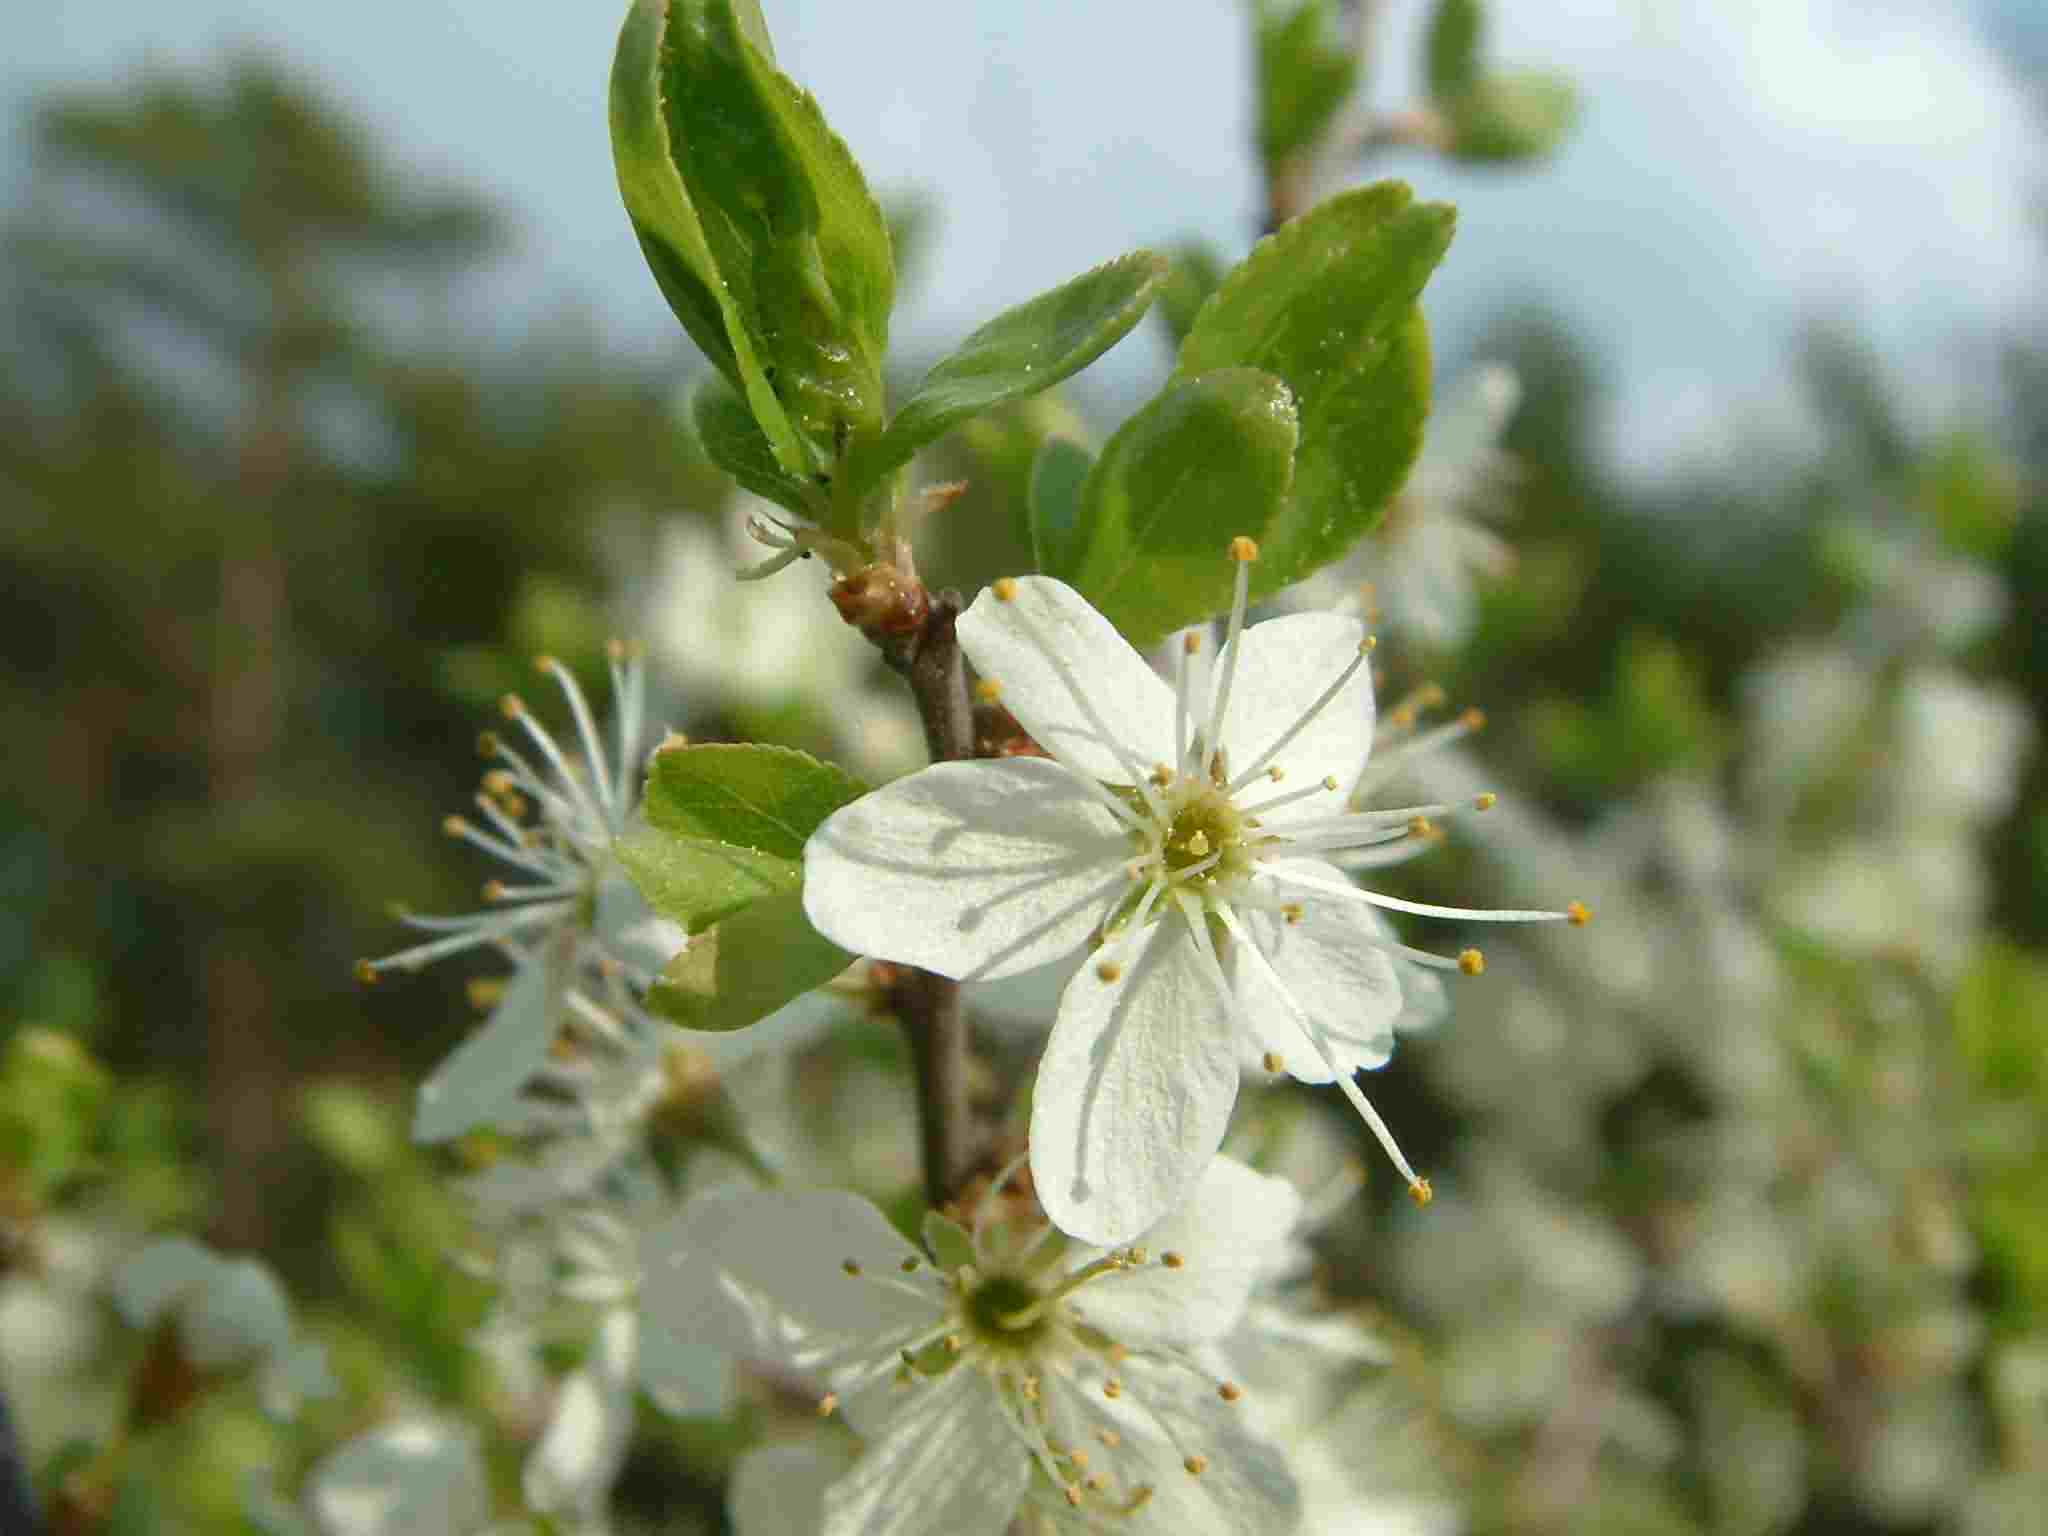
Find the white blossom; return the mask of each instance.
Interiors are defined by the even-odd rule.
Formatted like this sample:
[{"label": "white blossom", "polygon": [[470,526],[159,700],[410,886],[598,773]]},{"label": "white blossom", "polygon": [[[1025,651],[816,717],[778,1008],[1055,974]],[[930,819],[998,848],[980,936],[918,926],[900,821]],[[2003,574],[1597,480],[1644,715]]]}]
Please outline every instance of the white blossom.
[{"label": "white blossom", "polygon": [[528,1536],[528,1525],[492,1520],[489,1481],[473,1430],[450,1422],[422,1416],[396,1420],[360,1435],[328,1455],[308,1476],[300,1510],[278,1498],[266,1473],[256,1472],[244,1490],[245,1513],[264,1536]]},{"label": "white blossom", "polygon": [[1036,1084],[1031,1132],[1032,1171],[1047,1212],[1062,1229],[1092,1243],[1125,1243],[1185,1198],[1225,1132],[1247,1038],[1268,1068],[1313,1083],[1338,1082],[1420,1199],[1428,1194],[1352,1077],[1387,1060],[1405,997],[1395,961],[1476,971],[1476,950],[1452,960],[1399,946],[1374,915],[1375,908],[1455,918],[1583,921],[1584,910],[1475,912],[1422,904],[1359,889],[1331,861],[1342,854],[1351,867],[1401,860],[1432,838],[1436,820],[1492,801],[1359,811],[1350,799],[1371,749],[1374,715],[1367,632],[1355,618],[1303,613],[1244,628],[1251,540],[1240,538],[1234,610],[1211,684],[1186,651],[1171,688],[1067,585],[1042,576],[998,581],[959,619],[958,636],[984,682],[1050,756],[937,764],[836,811],[806,844],[805,907],[816,928],[847,948],[970,981],[1016,974],[1092,944],[1100,947],[1066,987]]},{"label": "white blossom", "polygon": [[506,696],[502,713],[524,736],[524,749],[492,733],[483,744],[495,764],[473,801],[482,821],[451,815],[444,830],[498,860],[512,878],[487,882],[484,911],[447,918],[403,914],[403,922],[437,937],[359,967],[366,980],[479,948],[494,950],[514,963],[485,1022],[420,1088],[413,1135],[425,1143],[448,1140],[513,1113],[563,1026],[572,1022],[585,1034],[627,1046],[653,1029],[637,999],[685,940],[681,929],[654,916],[613,854],[613,842],[633,824],[644,719],[644,676],[641,664],[615,645],[610,662],[616,709],[613,746],[608,748],[573,674],[550,657],[537,664],[558,682],[574,720],[576,748],[566,752],[517,696]]},{"label": "white blossom", "polygon": [[265,1411],[275,1418],[289,1418],[302,1398],[330,1396],[336,1389],[320,1345],[297,1334],[286,1295],[266,1265],[253,1258],[226,1259],[191,1238],[176,1236],[151,1241],[121,1263],[110,1279],[113,1304],[129,1326],[145,1332],[167,1322],[176,1325],[179,1353],[200,1373],[254,1372]]},{"label": "white blossom", "polygon": [[1294,1491],[1278,1453],[1243,1427],[1243,1389],[1202,1369],[1192,1351],[1234,1329],[1254,1283],[1291,1230],[1300,1204],[1291,1187],[1221,1157],[1211,1163],[1188,1203],[1125,1249],[1078,1248],[1035,1218],[1006,1213],[1001,1179],[983,1201],[972,1233],[939,1220],[927,1224],[930,1255],[913,1248],[868,1202],[846,1192],[773,1190],[706,1204],[648,1256],[655,1305],[672,1331],[713,1335],[829,1386],[820,1408],[842,1414],[866,1444],[857,1461],[834,1476],[818,1466],[770,1490],[750,1475],[734,1491],[741,1529],[800,1529],[835,1536],[999,1536],[1022,1509],[1048,1512],[1075,1528],[1161,1533],[1288,1532],[1297,1516]]}]

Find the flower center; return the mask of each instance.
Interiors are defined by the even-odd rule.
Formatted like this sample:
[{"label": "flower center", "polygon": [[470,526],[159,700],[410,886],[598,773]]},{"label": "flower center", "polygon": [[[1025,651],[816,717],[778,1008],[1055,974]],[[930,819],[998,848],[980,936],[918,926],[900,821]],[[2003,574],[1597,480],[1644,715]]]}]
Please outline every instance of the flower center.
[{"label": "flower center", "polygon": [[1169,879],[1195,870],[1191,878],[1210,882],[1230,881],[1246,872],[1248,865],[1244,847],[1246,819],[1221,788],[1194,778],[1181,778],[1168,790],[1168,821],[1160,852]]},{"label": "flower center", "polygon": [[1036,1285],[1015,1274],[999,1273],[982,1278],[963,1298],[964,1320],[984,1346],[1007,1351],[1029,1351],[1042,1339],[1053,1323],[1051,1309],[1043,1305],[1044,1298]]}]

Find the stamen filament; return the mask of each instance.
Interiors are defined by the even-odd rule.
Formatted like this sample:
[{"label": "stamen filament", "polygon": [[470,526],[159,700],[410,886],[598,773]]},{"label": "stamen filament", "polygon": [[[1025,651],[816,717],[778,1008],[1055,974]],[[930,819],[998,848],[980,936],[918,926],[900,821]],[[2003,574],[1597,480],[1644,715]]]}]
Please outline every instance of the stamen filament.
[{"label": "stamen filament", "polygon": [[1235,794],[1260,774],[1329,704],[1350,681],[1367,659],[1368,648],[1362,641],[1358,651],[1337,677],[1292,725],[1249,765],[1237,774],[1227,787],[1227,793]]},{"label": "stamen filament", "polygon": [[1301,1007],[1228,905],[1219,902],[1214,909],[1247,961],[1260,970],[1264,978],[1293,1013],[1297,1025],[1378,1140],[1386,1154],[1412,1190],[1425,1186],[1408,1162],[1388,1128],[1354,1081],[1355,1073],[1342,1070],[1324,1040],[1321,1027]]},{"label": "stamen filament", "polygon": [[1562,911],[1502,909],[1498,910],[1470,909],[1414,902],[1353,886],[1315,880],[1292,873],[1269,869],[1267,873],[1275,880],[1380,907],[1417,915],[1451,919],[1508,922],[1534,922],[1569,921],[1569,913]]},{"label": "stamen filament", "polygon": [[616,826],[617,818],[596,725],[581,689],[570,670],[554,657],[542,657],[538,663],[543,671],[552,675],[567,699],[584,751],[591,784],[601,813],[601,820],[608,827]]},{"label": "stamen filament", "polygon": [[1222,727],[1225,721],[1238,667],[1248,597],[1249,571],[1252,558],[1256,557],[1256,547],[1249,539],[1233,540],[1231,555],[1236,564],[1231,612],[1224,643],[1226,654],[1223,677],[1213,701],[1204,741],[1207,758],[1205,769],[1213,778],[1222,749]]}]

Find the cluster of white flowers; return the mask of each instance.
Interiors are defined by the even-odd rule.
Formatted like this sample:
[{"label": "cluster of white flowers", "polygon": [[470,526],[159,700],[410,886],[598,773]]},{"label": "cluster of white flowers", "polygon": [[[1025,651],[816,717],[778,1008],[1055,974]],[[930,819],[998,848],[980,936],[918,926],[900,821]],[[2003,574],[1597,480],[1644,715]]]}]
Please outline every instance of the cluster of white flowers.
[{"label": "cluster of white flowers", "polygon": [[[491,1014],[420,1089],[415,1139],[440,1143],[489,1128],[507,1150],[461,1185],[479,1240],[469,1264],[498,1288],[477,1342],[536,1427],[521,1483],[525,1509],[575,1531],[601,1532],[641,1395],[675,1415],[726,1413],[737,1369],[811,1384],[838,1425],[756,1450],[734,1480],[731,1507],[742,1532],[963,1533],[1038,1530],[1270,1531],[1339,1529],[1368,1511],[1348,1479],[1298,1482],[1279,1446],[1301,1440],[1324,1400],[1303,1383],[1344,1378],[1381,1356],[1370,1334],[1317,1302],[1303,1239],[1360,1181],[1349,1171],[1306,1209],[1292,1185],[1219,1154],[1241,1079],[1338,1084],[1421,1202],[1430,1196],[1354,1079],[1389,1058],[1397,1031],[1430,1025],[1444,1012],[1443,974],[1482,970],[1478,950],[1443,956],[1401,943],[1384,913],[1515,922],[1585,921],[1585,909],[1465,911],[1367,891],[1350,877],[1427,851],[1445,820],[1491,807],[1489,793],[1376,809],[1366,798],[1478,720],[1420,729],[1421,696],[1376,719],[1371,636],[1355,616],[1304,612],[1246,626],[1251,540],[1233,542],[1235,600],[1212,666],[1204,632],[1177,637],[1166,682],[1074,590],[1046,577],[1003,579],[979,596],[956,626],[983,704],[1005,706],[1026,737],[1017,755],[927,767],[839,809],[805,844],[803,905],[817,930],[854,953],[971,982],[1064,974],[1032,1102],[1027,1177],[1013,1164],[960,1220],[931,1212],[917,1248],[857,1194],[784,1186],[739,1130],[725,1080],[817,1034],[823,1014],[798,1004],[735,1035],[691,1036],[650,1011],[646,993],[686,936],[650,911],[617,861],[616,841],[640,827],[635,784],[645,723],[642,667],[614,649],[615,731],[609,743],[569,669],[545,659],[575,726],[567,748],[516,698],[503,706],[517,742],[490,735],[477,819],[450,818],[446,829],[504,866],[479,914],[409,919],[428,939],[362,968],[370,977],[481,949],[509,960],[510,976],[478,986]],[[271,1529],[343,1536],[495,1530],[469,1439],[417,1415],[371,1431],[315,1469],[296,1504],[252,1490]],[[540,1362],[565,1309],[583,1317],[588,1352],[559,1382]]]}]

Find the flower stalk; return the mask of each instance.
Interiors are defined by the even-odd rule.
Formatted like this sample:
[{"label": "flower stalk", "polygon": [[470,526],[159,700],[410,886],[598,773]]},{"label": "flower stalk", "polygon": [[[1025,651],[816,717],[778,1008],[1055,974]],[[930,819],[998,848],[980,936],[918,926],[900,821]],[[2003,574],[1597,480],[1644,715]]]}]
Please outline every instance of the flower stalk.
[{"label": "flower stalk", "polygon": [[[889,998],[911,1046],[919,1104],[921,1155],[930,1205],[939,1210],[952,1201],[982,1164],[988,1131],[977,1119],[970,1099],[971,1045],[958,982],[930,971],[904,966]],[[955,624],[963,605],[958,592],[928,593],[914,573],[906,548],[891,571],[904,623],[885,613],[864,624],[843,602],[840,611],[878,646],[886,662],[908,682],[924,731],[928,751],[933,763],[970,759],[976,755],[974,719]],[[842,582],[873,586],[860,572]]]}]

